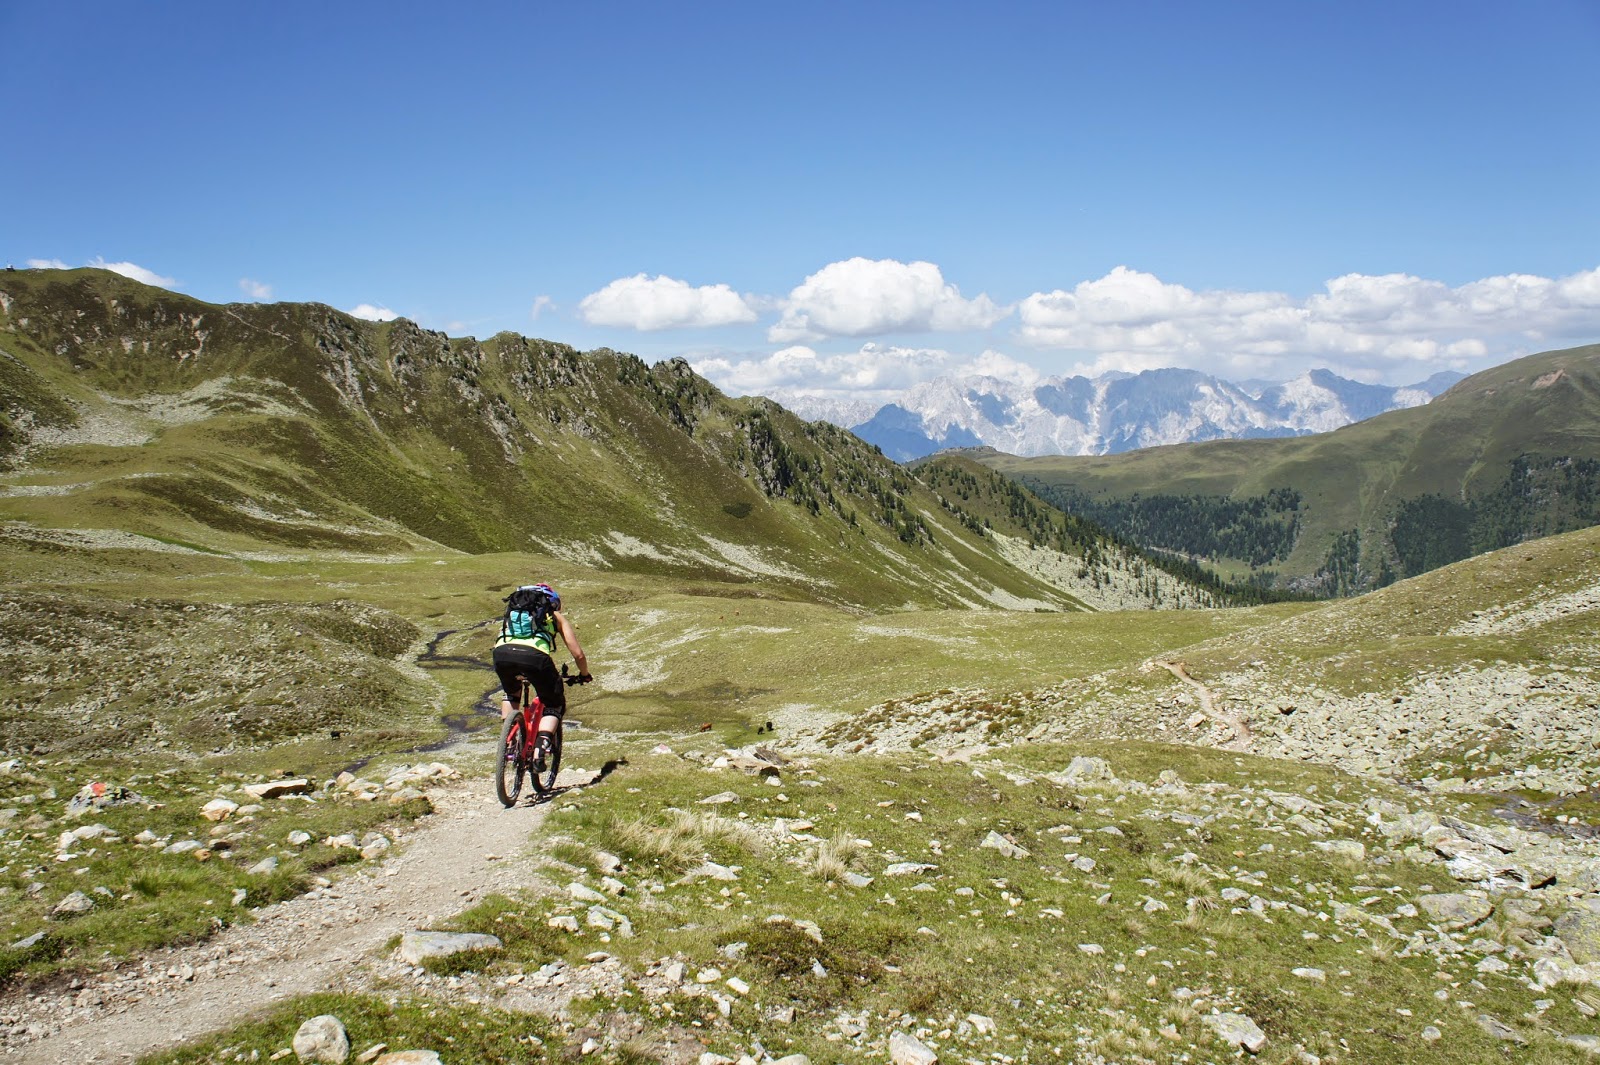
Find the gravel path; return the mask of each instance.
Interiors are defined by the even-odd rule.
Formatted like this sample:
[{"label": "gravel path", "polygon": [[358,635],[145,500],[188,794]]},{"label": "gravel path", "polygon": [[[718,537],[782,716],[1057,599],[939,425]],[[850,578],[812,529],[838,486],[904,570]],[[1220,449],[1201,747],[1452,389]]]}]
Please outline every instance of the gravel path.
[{"label": "gravel path", "polygon": [[491,782],[484,777],[429,792],[437,812],[414,825],[389,859],[327,887],[258,911],[255,923],[233,927],[200,944],[157,952],[76,988],[11,1000],[0,999],[0,1014],[20,1018],[16,1029],[33,1035],[33,1041],[0,1052],[0,1060],[26,1064],[124,1062],[227,1026],[281,999],[337,987],[358,976],[357,966],[395,936],[453,915],[488,893],[512,891],[536,879],[526,842],[549,806],[504,809],[494,797]]}]

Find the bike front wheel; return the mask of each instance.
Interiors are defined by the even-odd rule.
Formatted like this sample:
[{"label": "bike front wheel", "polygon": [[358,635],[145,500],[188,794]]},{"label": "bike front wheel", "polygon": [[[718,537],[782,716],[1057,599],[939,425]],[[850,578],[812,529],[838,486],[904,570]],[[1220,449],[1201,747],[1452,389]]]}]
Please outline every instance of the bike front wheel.
[{"label": "bike front wheel", "polygon": [[562,755],[563,735],[563,728],[559,720],[556,728],[551,735],[551,748],[547,753],[542,771],[530,773],[534,788],[541,795],[547,795],[555,789]]},{"label": "bike front wheel", "polygon": [[521,794],[523,774],[527,769],[526,763],[528,740],[523,715],[519,713],[513,713],[506,718],[502,729],[496,773],[496,789],[499,800],[508,808],[514,806]]}]

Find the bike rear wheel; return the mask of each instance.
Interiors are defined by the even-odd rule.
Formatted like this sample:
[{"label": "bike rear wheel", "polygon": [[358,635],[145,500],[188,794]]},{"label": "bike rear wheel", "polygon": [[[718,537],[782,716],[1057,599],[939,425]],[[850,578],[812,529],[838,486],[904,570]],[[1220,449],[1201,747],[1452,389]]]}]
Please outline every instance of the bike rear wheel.
[{"label": "bike rear wheel", "polygon": [[541,795],[547,795],[555,789],[561,760],[564,728],[558,720],[556,729],[551,734],[551,747],[546,756],[543,772],[529,771],[535,790]]},{"label": "bike rear wheel", "polygon": [[519,712],[514,712],[506,718],[502,731],[496,775],[496,790],[499,800],[508,808],[514,806],[521,794],[523,774],[528,769],[526,764],[528,741],[523,715]]}]

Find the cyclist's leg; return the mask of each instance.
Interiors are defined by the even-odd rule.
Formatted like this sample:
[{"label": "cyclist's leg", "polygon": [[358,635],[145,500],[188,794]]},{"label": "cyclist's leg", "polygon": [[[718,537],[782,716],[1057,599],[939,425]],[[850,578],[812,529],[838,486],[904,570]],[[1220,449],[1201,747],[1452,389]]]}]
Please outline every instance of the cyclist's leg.
[{"label": "cyclist's leg", "polygon": [[505,645],[495,648],[493,655],[494,667],[504,693],[501,703],[501,714],[502,720],[510,716],[514,707],[521,707],[523,698],[523,676],[530,675],[530,671],[536,664],[536,658],[543,658],[548,662],[548,657],[533,649]]},{"label": "cyclist's leg", "polygon": [[550,736],[556,730],[565,710],[565,687],[553,661],[541,652],[536,652],[539,659],[526,674],[532,681],[535,689],[543,705],[543,712],[539,727],[539,739],[547,744]]}]

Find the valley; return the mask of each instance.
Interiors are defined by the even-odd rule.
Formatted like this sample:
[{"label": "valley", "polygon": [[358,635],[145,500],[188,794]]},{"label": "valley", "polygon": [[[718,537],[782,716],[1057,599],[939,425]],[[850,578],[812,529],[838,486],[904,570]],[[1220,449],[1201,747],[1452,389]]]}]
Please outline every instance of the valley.
[{"label": "valley", "polygon": [[[1600,746],[1597,742],[1600,530],[1578,529],[1445,564],[1353,598],[1228,607],[999,473],[965,460],[905,470],[847,434],[761,401],[727,400],[686,368],[507,335],[481,342],[356,321],[316,305],[215,307],[94,271],[42,271],[6,281],[0,336],[0,701],[0,1059],[171,1062],[282,1060],[309,1017],[340,1016],[352,1053],[432,1049],[442,1061],[821,1062],[1146,1062],[1587,1061],[1600,1045]],[[509,588],[539,578],[560,589],[598,678],[575,692],[562,790],[552,802],[504,811],[493,799],[492,631]],[[1253,459],[1239,488],[1208,449],[1163,467],[1194,492],[1266,494],[1277,468]],[[1421,408],[1331,435],[1462,433],[1477,415],[1420,423]],[[414,959],[406,937],[427,930],[496,936],[485,951]],[[68,811],[97,782],[128,802]],[[1317,508],[1336,506],[1331,480],[1299,490]]]}]

